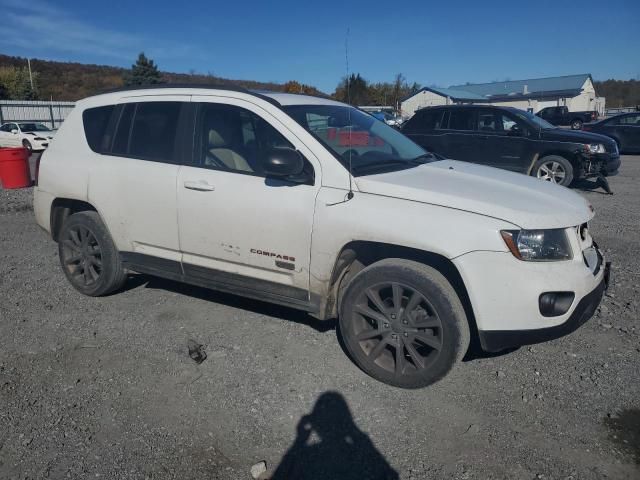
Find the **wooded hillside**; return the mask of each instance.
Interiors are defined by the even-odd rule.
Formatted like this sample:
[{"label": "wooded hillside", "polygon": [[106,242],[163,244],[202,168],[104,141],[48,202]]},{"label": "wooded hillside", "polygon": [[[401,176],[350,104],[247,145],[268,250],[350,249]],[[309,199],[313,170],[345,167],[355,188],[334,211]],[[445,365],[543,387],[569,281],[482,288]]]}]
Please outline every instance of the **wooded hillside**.
[{"label": "wooded hillside", "polygon": [[[73,101],[110,89],[121,87],[124,83],[124,74],[130,69],[101,65],[84,64],[69,62],[60,62],[31,59],[32,72],[37,72],[37,98],[42,100]],[[318,90],[312,87],[293,81],[282,84],[249,80],[237,80],[218,77],[213,75],[193,74],[183,74],[167,72],[161,72],[162,83],[230,85],[253,89],[321,94]],[[26,68],[28,62],[25,58],[0,55],[0,67]]]},{"label": "wooded hillside", "polygon": [[594,85],[597,95],[606,98],[606,108],[632,107],[640,105],[640,80],[618,80],[610,79],[605,81],[595,81]]}]

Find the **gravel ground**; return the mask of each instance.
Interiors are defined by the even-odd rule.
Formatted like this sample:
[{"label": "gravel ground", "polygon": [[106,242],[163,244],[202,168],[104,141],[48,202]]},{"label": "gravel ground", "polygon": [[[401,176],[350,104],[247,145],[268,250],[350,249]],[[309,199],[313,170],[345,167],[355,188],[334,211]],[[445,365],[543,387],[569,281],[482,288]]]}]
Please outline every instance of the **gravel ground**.
[{"label": "gravel ground", "polygon": [[[56,245],[34,224],[30,189],[0,192],[0,478],[163,478],[251,479],[251,466],[263,460],[277,479],[355,479],[378,478],[427,479],[637,479],[640,475],[640,348],[638,320],[640,287],[640,157],[625,156],[620,176],[610,179],[615,196],[585,190],[581,192],[597,209],[591,231],[614,265],[613,283],[597,315],[577,332],[559,340],[498,355],[469,359],[437,385],[418,391],[405,391],[385,386],[366,376],[346,357],[336,339],[335,324],[317,322],[303,313],[144,276],[132,276],[123,292],[104,298],[86,298],[72,289],[59,269]],[[209,358],[199,365],[188,356],[187,345],[190,339],[204,345]]]}]

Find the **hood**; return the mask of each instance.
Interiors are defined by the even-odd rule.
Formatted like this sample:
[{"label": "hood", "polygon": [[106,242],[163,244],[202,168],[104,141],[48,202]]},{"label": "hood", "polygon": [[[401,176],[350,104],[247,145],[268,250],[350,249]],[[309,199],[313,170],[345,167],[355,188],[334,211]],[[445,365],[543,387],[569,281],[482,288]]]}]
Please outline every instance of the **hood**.
[{"label": "hood", "polygon": [[50,139],[54,139],[53,138],[56,132],[55,130],[50,130],[52,131],[48,131],[44,132],[43,131],[29,132],[23,132],[24,135],[27,135],[35,137],[41,137]]},{"label": "hood", "polygon": [[608,137],[603,135],[577,130],[561,129],[556,129],[541,130],[541,140],[558,141],[578,143],[584,144],[597,143],[609,144],[613,141]]},{"label": "hood", "polygon": [[587,221],[594,217],[592,207],[583,197],[567,188],[543,181],[521,174],[479,165],[451,160],[443,160],[400,171],[375,175],[356,177],[355,181],[360,191],[375,194],[448,207],[504,220],[525,229],[561,228],[578,225]]}]

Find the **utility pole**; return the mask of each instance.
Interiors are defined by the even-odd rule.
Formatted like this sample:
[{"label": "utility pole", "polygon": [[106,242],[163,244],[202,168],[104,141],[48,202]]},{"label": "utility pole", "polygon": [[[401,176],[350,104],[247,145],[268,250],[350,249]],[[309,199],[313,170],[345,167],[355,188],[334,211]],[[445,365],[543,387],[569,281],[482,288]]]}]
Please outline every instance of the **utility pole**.
[{"label": "utility pole", "polygon": [[32,93],[34,89],[33,82],[32,72],[31,67],[30,60],[28,57],[28,66],[30,82],[31,89]]}]

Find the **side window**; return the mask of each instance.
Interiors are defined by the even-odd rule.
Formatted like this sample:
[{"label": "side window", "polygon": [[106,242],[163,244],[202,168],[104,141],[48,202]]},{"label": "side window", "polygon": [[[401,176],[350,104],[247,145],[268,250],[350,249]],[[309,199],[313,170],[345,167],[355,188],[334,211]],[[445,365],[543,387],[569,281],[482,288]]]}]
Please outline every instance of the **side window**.
[{"label": "side window", "polygon": [[153,102],[128,103],[123,106],[117,125],[111,154],[166,163],[178,163],[176,156],[176,141],[178,134],[178,124],[182,102]]},{"label": "side window", "polygon": [[94,152],[103,153],[109,150],[111,139],[107,131],[110,119],[115,109],[115,105],[97,107],[88,109],[83,112],[83,122],[86,138],[89,146]]},{"label": "side window", "polygon": [[137,104],[129,142],[129,155],[139,158],[169,163],[175,163],[175,147],[181,102],[145,102]]},{"label": "side window", "polygon": [[450,110],[449,121],[449,130],[474,130],[474,118],[473,111],[469,109],[461,109],[455,108]]},{"label": "side window", "polygon": [[498,124],[497,117],[493,111],[489,110],[479,110],[478,113],[477,126],[477,130],[484,132],[495,132],[503,130],[498,128]]},{"label": "side window", "polygon": [[195,159],[196,165],[214,169],[265,176],[261,165],[261,158],[275,147],[295,148],[288,140],[266,121],[252,112],[236,106],[206,103],[200,104],[196,126],[196,144]]},{"label": "side window", "polygon": [[120,155],[127,156],[129,149],[129,140],[133,118],[136,106],[133,102],[129,104],[125,104],[120,115],[117,125],[111,153],[115,155]]},{"label": "side window", "polygon": [[640,114],[636,115],[630,115],[618,118],[618,124],[623,125],[625,125],[640,126]]},{"label": "side window", "polygon": [[421,133],[441,129],[444,110],[439,109],[437,110],[427,110],[417,113],[410,121],[405,128],[406,133]]},{"label": "side window", "polygon": [[5,132],[10,132],[9,124],[5,124],[5,125],[0,126],[0,131]]},{"label": "side window", "polygon": [[500,116],[501,120],[501,124],[502,130],[506,132],[510,131],[513,127],[517,125],[517,122],[513,119],[507,115],[501,114]]}]

